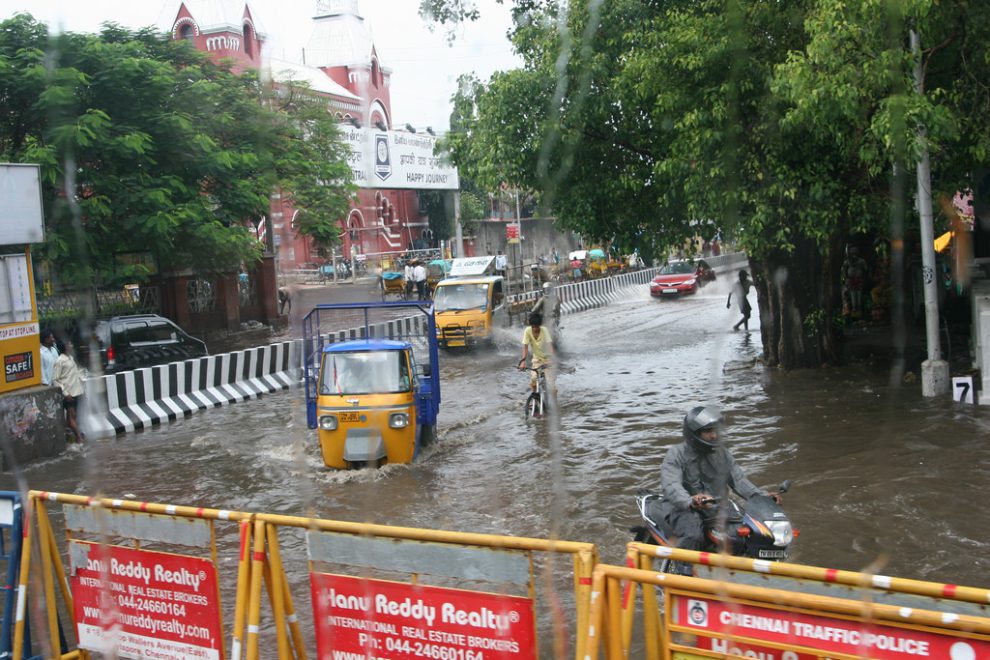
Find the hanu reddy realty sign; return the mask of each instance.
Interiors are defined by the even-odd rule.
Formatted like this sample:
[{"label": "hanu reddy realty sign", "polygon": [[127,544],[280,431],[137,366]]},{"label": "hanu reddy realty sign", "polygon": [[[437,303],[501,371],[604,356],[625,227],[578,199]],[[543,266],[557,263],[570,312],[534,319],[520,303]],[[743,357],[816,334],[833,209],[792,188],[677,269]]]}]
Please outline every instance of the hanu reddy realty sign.
[{"label": "hanu reddy realty sign", "polygon": [[372,128],[357,128],[347,125],[341,125],[342,138],[352,150],[348,160],[356,186],[364,188],[408,189],[434,189],[455,190],[459,188],[458,171],[435,152],[437,138],[431,135],[396,131],[383,131]]}]

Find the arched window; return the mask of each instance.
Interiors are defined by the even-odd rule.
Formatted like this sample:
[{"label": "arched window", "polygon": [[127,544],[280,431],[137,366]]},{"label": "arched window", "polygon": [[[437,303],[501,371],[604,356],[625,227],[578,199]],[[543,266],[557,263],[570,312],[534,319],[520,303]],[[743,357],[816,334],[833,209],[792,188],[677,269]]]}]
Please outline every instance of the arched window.
[{"label": "arched window", "polygon": [[180,39],[192,41],[195,35],[194,30],[192,26],[188,24],[185,24],[180,27],[179,34]]},{"label": "arched window", "polygon": [[247,23],[243,27],[243,34],[242,32],[244,46],[244,50],[248,57],[252,57],[252,32],[250,27]]}]

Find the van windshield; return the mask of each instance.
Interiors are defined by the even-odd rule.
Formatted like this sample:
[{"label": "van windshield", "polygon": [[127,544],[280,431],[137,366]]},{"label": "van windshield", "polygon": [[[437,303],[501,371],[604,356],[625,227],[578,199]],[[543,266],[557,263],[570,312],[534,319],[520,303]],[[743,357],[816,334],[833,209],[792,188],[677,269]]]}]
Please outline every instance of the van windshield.
[{"label": "van windshield", "polygon": [[448,284],[437,287],[434,299],[435,312],[470,310],[486,310],[488,306],[488,283],[476,283],[472,284]]},{"label": "van windshield", "polygon": [[403,351],[393,351],[325,353],[323,358],[320,394],[328,395],[341,394],[368,394],[408,392],[411,387],[408,365]]}]

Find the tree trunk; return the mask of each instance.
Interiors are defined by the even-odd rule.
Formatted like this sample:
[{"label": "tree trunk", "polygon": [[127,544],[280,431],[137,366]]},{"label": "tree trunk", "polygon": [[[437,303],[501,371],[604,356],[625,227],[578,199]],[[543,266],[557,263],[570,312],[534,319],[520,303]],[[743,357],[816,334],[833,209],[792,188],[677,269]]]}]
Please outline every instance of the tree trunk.
[{"label": "tree trunk", "polygon": [[839,274],[844,237],[838,231],[824,247],[810,240],[799,241],[792,251],[774,250],[758,258],[752,256],[750,264],[759,304],[764,360],[767,365],[787,369],[814,367],[838,361],[837,330],[835,320],[840,303]]}]

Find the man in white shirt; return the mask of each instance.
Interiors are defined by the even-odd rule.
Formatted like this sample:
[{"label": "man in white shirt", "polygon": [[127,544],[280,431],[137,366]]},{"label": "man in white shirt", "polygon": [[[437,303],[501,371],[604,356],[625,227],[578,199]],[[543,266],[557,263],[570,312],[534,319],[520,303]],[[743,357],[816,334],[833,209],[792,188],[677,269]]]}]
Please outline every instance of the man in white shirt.
[{"label": "man in white shirt", "polygon": [[427,272],[421,261],[414,261],[413,273],[412,277],[416,287],[419,300],[426,300],[426,288]]},{"label": "man in white shirt", "polygon": [[504,277],[506,272],[507,264],[507,257],[499,250],[495,258],[495,270],[497,275]]},{"label": "man in white shirt", "polygon": [[58,351],[55,345],[56,341],[54,334],[51,330],[45,330],[42,335],[41,340],[40,356],[41,366],[41,376],[42,384],[47,385],[51,384],[53,370],[54,364],[59,355]]},{"label": "man in white shirt", "polygon": [[414,285],[414,273],[413,275],[414,267],[414,260],[406,261],[403,272],[406,298],[411,298]]}]

